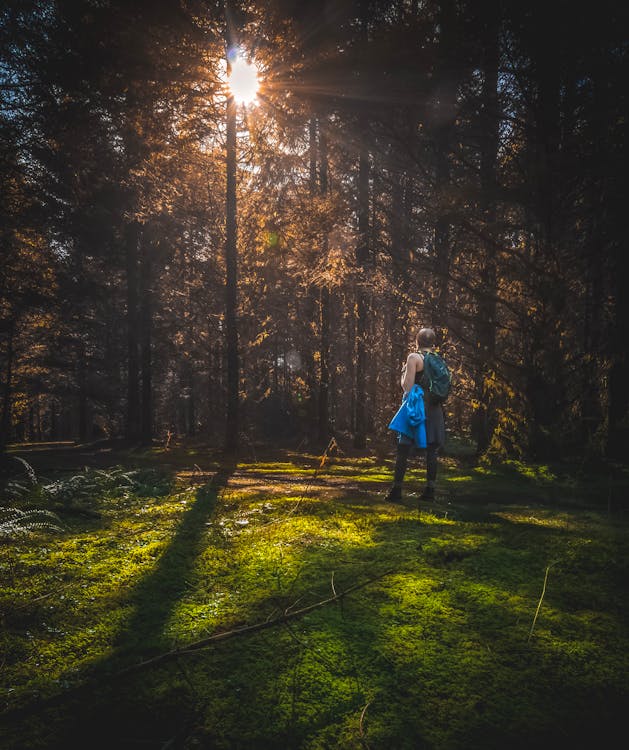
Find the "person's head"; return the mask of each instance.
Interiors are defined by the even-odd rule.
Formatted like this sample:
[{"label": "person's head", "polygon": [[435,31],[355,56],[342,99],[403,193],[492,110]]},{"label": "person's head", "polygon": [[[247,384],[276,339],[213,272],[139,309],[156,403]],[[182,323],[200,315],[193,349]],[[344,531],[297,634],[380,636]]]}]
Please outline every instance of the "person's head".
[{"label": "person's head", "polygon": [[417,334],[416,339],[416,345],[418,349],[425,348],[430,348],[434,347],[436,339],[435,331],[431,328],[421,328]]}]

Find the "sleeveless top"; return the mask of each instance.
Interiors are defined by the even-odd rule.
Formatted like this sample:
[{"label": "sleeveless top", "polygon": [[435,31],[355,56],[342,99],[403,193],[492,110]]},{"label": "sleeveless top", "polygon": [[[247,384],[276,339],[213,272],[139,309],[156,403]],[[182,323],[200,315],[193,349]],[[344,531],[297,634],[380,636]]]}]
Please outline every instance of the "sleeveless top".
[{"label": "sleeveless top", "polygon": [[[421,380],[423,373],[423,368],[421,372],[416,372],[415,377],[415,384],[420,385],[421,385]],[[421,352],[417,352],[422,355],[422,362],[424,355],[426,352],[419,351]]]},{"label": "sleeveless top", "polygon": [[[429,444],[433,443],[443,447],[445,443],[445,421],[443,408],[441,404],[430,404],[425,400],[426,430],[426,437]],[[423,370],[415,373],[415,384],[421,385]],[[424,352],[419,352],[423,357]]]}]

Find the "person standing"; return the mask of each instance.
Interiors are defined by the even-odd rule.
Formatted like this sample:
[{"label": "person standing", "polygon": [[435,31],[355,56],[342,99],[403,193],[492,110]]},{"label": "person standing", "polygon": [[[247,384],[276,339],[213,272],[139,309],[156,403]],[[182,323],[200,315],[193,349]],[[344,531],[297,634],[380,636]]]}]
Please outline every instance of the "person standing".
[{"label": "person standing", "polygon": [[[426,444],[426,484],[421,496],[421,500],[430,500],[434,498],[438,467],[438,456],[445,443],[445,421],[442,403],[435,403],[427,397],[424,389],[425,440]],[[421,385],[424,368],[424,360],[427,354],[432,353],[435,345],[436,335],[432,328],[421,328],[416,337],[416,351],[410,353],[402,369],[401,386],[404,392],[404,399],[408,399],[414,385]],[[402,489],[411,449],[423,445],[408,435],[399,431],[393,483],[385,499],[390,502],[402,502]],[[395,417],[390,426],[395,429]]]}]

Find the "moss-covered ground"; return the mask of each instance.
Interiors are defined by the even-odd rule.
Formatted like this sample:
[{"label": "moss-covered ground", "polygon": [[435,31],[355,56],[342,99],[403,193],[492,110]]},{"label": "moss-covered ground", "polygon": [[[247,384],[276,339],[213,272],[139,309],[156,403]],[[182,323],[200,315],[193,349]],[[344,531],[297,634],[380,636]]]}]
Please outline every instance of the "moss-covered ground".
[{"label": "moss-covered ground", "polygon": [[[0,746],[5,750],[48,748],[384,749],[607,748],[624,728],[629,704],[629,527],[622,501],[628,485],[622,470],[612,480],[580,476],[578,471],[512,462],[499,468],[477,467],[452,457],[444,459],[437,499],[418,510],[420,463],[410,473],[403,505],[384,501],[392,464],[367,457],[334,456],[321,467],[320,456],[283,452],[226,466],[210,453],[182,451],[108,457],[100,463],[116,462],[143,467],[133,483],[97,482],[89,504],[97,514],[61,513],[63,533],[35,533],[0,544],[1,687]],[[202,649],[139,667],[147,659],[230,630],[280,619],[271,626],[207,643]],[[367,584],[338,600],[282,622],[284,615],[329,598],[361,582]],[[41,457],[24,450],[18,453],[54,478],[54,450]]]}]

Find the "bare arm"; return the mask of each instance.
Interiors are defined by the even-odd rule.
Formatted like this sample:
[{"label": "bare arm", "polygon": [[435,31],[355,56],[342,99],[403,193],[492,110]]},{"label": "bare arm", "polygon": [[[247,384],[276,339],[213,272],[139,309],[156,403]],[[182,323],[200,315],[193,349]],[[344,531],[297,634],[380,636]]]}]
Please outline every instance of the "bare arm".
[{"label": "bare arm", "polygon": [[401,385],[405,393],[408,393],[412,388],[415,383],[415,375],[423,369],[423,360],[420,354],[414,353],[408,354],[407,363],[403,366],[401,378]]}]

